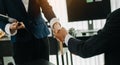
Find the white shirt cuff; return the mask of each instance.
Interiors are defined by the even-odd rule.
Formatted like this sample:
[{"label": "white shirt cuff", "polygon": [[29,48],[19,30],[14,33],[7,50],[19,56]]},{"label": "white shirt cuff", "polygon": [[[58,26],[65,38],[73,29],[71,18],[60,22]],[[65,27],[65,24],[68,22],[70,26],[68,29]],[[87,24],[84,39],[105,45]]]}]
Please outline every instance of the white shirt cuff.
[{"label": "white shirt cuff", "polygon": [[16,34],[17,34],[17,29],[12,35],[10,32],[10,25],[12,24],[6,24],[5,29],[5,31],[8,35],[13,36]]},{"label": "white shirt cuff", "polygon": [[67,34],[65,38],[65,43],[68,47],[68,42],[70,38],[72,38],[74,37],[69,34]]},{"label": "white shirt cuff", "polygon": [[52,18],[50,21],[50,26],[53,30],[53,26],[56,22],[60,23],[58,18]]}]

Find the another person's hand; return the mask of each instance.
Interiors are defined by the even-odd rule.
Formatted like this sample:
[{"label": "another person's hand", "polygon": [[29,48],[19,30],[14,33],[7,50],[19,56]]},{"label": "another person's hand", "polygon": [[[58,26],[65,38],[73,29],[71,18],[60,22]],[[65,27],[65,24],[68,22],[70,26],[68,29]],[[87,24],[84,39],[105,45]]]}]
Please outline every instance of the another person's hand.
[{"label": "another person's hand", "polygon": [[64,42],[65,38],[68,33],[66,29],[62,27],[62,28],[58,30],[59,31],[54,33],[55,38],[59,41]]}]

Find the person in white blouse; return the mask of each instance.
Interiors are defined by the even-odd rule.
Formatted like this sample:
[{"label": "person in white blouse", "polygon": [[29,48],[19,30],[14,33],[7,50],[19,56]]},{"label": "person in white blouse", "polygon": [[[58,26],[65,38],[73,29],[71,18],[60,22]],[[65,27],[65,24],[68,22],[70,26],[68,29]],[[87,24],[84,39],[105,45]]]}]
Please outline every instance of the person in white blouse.
[{"label": "person in white blouse", "polygon": [[45,21],[42,16],[41,12],[43,13],[48,22],[50,22],[50,25],[53,30],[54,24],[59,23],[59,19],[57,18],[56,17],[53,11],[51,6],[49,4],[47,0],[0,0],[0,14],[6,15],[10,17],[16,19],[14,20],[9,19],[11,18],[7,18],[0,16],[0,28],[6,32],[7,34],[11,36],[11,43],[13,44],[13,48],[14,52],[13,56],[16,64],[21,65],[28,62],[35,61],[40,59],[44,59],[49,61],[49,47],[48,38],[47,38],[50,33],[46,24],[45,25]]}]

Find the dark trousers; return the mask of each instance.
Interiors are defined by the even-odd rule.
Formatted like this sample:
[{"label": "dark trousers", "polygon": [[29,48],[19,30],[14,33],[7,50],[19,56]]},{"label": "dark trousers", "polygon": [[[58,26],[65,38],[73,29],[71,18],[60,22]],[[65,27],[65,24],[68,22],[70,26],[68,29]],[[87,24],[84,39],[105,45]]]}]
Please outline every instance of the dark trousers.
[{"label": "dark trousers", "polygon": [[37,38],[33,37],[28,41],[24,41],[22,40],[18,42],[16,42],[13,44],[14,50],[14,57],[15,63],[19,65],[20,64],[21,65],[28,62],[35,61],[40,59],[44,59],[49,61],[49,43],[47,42],[49,42],[47,37],[45,38],[39,39],[35,39]]}]

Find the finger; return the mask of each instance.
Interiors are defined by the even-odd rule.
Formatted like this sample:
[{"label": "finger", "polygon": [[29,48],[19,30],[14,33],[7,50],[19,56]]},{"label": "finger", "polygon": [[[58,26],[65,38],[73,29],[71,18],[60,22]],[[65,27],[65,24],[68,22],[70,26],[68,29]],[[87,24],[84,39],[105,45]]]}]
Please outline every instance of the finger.
[{"label": "finger", "polygon": [[16,29],[21,29],[25,28],[21,25],[16,27],[18,28]]},{"label": "finger", "polygon": [[20,29],[21,29],[25,28],[24,24],[22,23],[24,22],[18,22],[17,24],[17,28]]},{"label": "finger", "polygon": [[17,22],[13,22],[12,25],[17,25]]},{"label": "finger", "polygon": [[55,39],[56,37],[57,39],[57,34],[55,33],[53,33]]},{"label": "finger", "polygon": [[63,26],[61,29],[62,30],[66,30]]},{"label": "finger", "polygon": [[17,24],[17,26],[21,26],[22,25],[19,21]]},{"label": "finger", "polygon": [[62,42],[57,38],[56,37],[57,41]]},{"label": "finger", "polygon": [[20,22],[21,25],[25,27],[24,23],[22,22]]},{"label": "finger", "polygon": [[55,24],[54,22],[53,29],[60,29],[61,27],[60,23],[56,22]]},{"label": "finger", "polygon": [[61,29],[57,30],[54,29],[53,32],[55,34],[59,32],[60,30]]},{"label": "finger", "polygon": [[57,33],[55,29],[52,29],[53,34]]}]

